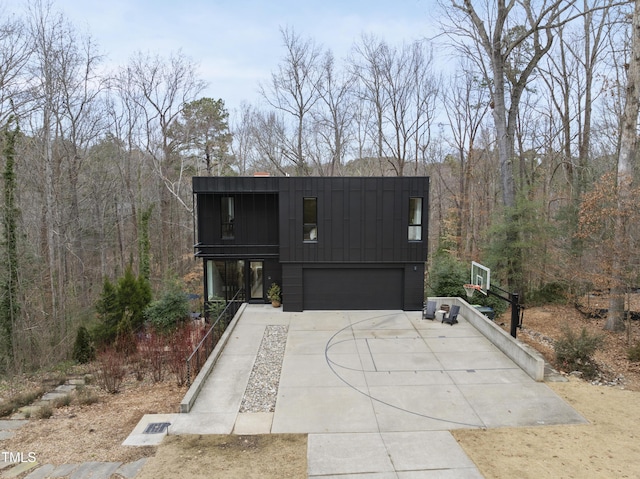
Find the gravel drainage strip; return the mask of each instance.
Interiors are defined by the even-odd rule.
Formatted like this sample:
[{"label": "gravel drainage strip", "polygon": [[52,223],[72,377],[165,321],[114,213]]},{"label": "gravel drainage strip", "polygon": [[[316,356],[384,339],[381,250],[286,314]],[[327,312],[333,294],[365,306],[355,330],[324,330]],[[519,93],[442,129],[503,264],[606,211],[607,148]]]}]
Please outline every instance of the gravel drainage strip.
[{"label": "gravel drainage strip", "polygon": [[268,325],[265,330],[242,401],[239,412],[274,412],[276,401],[281,371],[287,339],[288,327],[281,325]]}]

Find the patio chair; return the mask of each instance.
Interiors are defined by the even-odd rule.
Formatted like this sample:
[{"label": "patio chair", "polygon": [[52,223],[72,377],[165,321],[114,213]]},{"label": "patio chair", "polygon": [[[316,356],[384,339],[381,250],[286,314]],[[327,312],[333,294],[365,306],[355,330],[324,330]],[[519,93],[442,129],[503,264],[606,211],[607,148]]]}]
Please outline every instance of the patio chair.
[{"label": "patio chair", "polygon": [[448,315],[447,316],[443,318],[442,322],[451,325],[458,323],[457,317],[459,313],[460,307],[461,306],[455,305],[453,306],[452,306],[450,311]]},{"label": "patio chair", "polygon": [[436,315],[435,316],[436,308],[436,302],[434,301],[427,301],[424,305],[422,313],[422,319],[429,319],[431,320],[435,319]]}]

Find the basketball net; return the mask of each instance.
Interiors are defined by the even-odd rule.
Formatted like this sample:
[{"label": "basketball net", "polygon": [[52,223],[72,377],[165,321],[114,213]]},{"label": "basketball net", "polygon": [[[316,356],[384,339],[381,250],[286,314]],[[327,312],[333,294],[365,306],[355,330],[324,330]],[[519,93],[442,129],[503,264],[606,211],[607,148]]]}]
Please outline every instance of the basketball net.
[{"label": "basketball net", "polygon": [[476,290],[480,290],[480,285],[468,284],[463,285],[463,286],[466,292],[468,298],[471,299],[473,296]]}]

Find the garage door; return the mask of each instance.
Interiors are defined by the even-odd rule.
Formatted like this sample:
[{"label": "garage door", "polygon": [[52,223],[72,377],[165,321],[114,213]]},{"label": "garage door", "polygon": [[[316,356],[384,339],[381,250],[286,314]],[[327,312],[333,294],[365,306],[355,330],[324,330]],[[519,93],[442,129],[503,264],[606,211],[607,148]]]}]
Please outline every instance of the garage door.
[{"label": "garage door", "polygon": [[371,309],[385,310],[390,309],[403,309],[403,269],[305,269],[303,275],[304,310],[331,310],[342,309],[346,310]]}]

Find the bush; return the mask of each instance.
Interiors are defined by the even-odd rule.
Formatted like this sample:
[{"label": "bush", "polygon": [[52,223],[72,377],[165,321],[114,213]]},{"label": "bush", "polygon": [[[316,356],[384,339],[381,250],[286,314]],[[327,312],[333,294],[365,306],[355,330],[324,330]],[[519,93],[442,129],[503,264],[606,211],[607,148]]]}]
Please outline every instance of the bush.
[{"label": "bush", "polygon": [[51,405],[47,404],[43,404],[42,406],[37,407],[34,416],[39,419],[48,419],[52,417],[53,415],[53,409]]},{"label": "bush", "polygon": [[151,303],[145,310],[145,317],[152,325],[156,329],[163,332],[168,332],[175,328],[189,318],[190,311],[188,297],[182,290],[175,286],[165,292],[161,298]]},{"label": "bush", "polygon": [[117,333],[115,341],[115,347],[117,351],[125,355],[126,358],[136,354],[137,350],[137,345],[135,336],[131,324],[131,314],[127,309],[117,327]]},{"label": "bush", "polygon": [[70,394],[65,395],[58,398],[53,401],[53,405],[55,408],[59,408],[66,407],[70,405],[72,401],[72,398]]},{"label": "bush", "polygon": [[528,299],[527,303],[533,306],[535,305],[552,304],[564,304],[567,299],[567,291],[569,287],[567,285],[557,282],[551,282],[544,285],[539,289],[531,292],[526,299]]},{"label": "bush", "polygon": [[86,327],[80,326],[77,331],[76,337],[73,349],[73,359],[81,364],[89,363],[95,359],[95,349],[91,342],[91,337]]},{"label": "bush", "polygon": [[165,346],[166,346],[165,336],[152,329],[147,332],[143,340],[140,344],[140,352],[145,363],[148,367],[151,373],[151,376],[154,383],[162,382],[164,378],[166,358]]},{"label": "bush", "polygon": [[585,379],[591,379],[596,376],[598,369],[592,357],[596,350],[603,346],[605,338],[601,335],[591,334],[583,327],[579,336],[571,328],[564,326],[562,337],[556,341],[555,346],[556,365],[563,370],[569,372],[578,371],[582,373]]},{"label": "bush", "polygon": [[640,362],[640,341],[633,346],[629,348],[628,353],[628,357],[629,361],[636,362]]},{"label": "bush", "polygon": [[168,368],[175,376],[177,385],[182,386],[187,382],[187,371],[186,360],[193,350],[192,341],[192,328],[186,326],[175,329],[169,339],[170,345],[168,359]]},{"label": "bush", "polygon": [[428,290],[427,291],[429,296],[446,297],[450,297],[467,296],[462,285],[469,282],[469,274],[467,265],[446,253],[438,253],[435,257],[429,276]]},{"label": "bush", "polygon": [[98,356],[99,367],[96,373],[98,384],[104,390],[112,394],[119,392],[123,380],[125,376],[124,358],[123,355],[112,349],[108,349],[101,352]]},{"label": "bush", "polygon": [[134,332],[140,329],[144,321],[144,311],[149,304],[152,296],[150,286],[147,280],[142,277],[135,278],[131,266],[127,266],[123,277],[119,278],[116,286],[106,278],[104,282],[102,293],[96,305],[96,310],[100,322],[92,332],[93,337],[97,344],[103,347],[109,345],[116,339],[118,332],[118,327],[127,314],[131,327]]},{"label": "bush", "polygon": [[76,389],[76,400],[79,405],[90,405],[99,402],[99,398],[97,394],[91,389],[86,387]]}]

